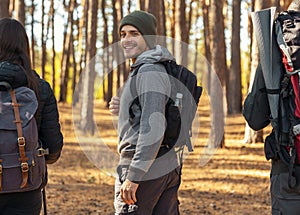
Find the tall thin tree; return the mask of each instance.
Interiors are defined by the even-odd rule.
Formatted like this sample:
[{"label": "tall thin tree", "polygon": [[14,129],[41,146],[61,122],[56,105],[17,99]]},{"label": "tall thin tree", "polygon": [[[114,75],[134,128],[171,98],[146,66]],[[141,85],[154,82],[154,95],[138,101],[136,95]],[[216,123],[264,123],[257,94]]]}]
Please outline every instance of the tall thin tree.
[{"label": "tall thin tree", "polygon": [[[203,24],[204,28],[203,30],[204,48],[204,54],[208,64],[211,62],[211,58],[210,41],[211,41],[210,38],[211,34],[210,33],[210,27],[209,16],[210,2],[207,0],[203,0],[202,3]],[[209,71],[206,78],[207,86],[208,93],[209,93],[210,85],[210,80],[211,72]],[[210,70],[210,65],[209,65],[206,67]]]},{"label": "tall thin tree", "polygon": [[9,14],[9,6],[10,0],[1,0],[0,3],[0,18],[7,17],[11,16]]},{"label": "tall thin tree", "polygon": [[25,1],[23,0],[16,0],[16,6],[15,10],[16,14],[16,19],[24,25],[25,25]]},{"label": "tall thin tree", "polygon": [[[108,20],[105,9],[107,5],[106,1],[102,1],[101,8],[102,16],[103,20],[103,24],[102,28],[104,29],[103,32],[103,48],[104,52],[102,56],[103,72],[103,92],[104,100],[107,104],[109,101],[109,97],[113,96],[112,95],[112,86],[113,77],[110,71],[110,63],[111,59],[110,54],[109,44],[108,25]],[[108,78],[108,89],[106,89],[106,83],[105,78],[107,74]],[[109,93],[110,88],[111,90]]]},{"label": "tall thin tree", "polygon": [[34,29],[35,21],[34,16],[35,18],[35,11],[36,7],[35,0],[32,0],[31,3],[31,55],[32,65],[34,69],[35,67],[35,61],[36,63],[35,54],[35,34]]},{"label": "tall thin tree", "polygon": [[73,14],[76,0],[70,0],[68,6],[66,6],[67,10],[67,14],[68,18],[67,19],[67,23],[65,24],[64,35],[64,44],[61,62],[61,68],[60,89],[60,94],[59,101],[61,102],[65,102],[67,101],[68,89],[68,84],[70,68],[69,68],[71,52],[71,43],[73,43],[73,29],[74,21]]},{"label": "tall thin tree", "polygon": [[50,5],[50,15],[49,19],[51,20],[51,32],[52,50],[52,58],[51,62],[52,68],[52,87],[54,91],[56,87],[56,69],[55,62],[56,58],[55,41],[55,26],[54,21],[55,15],[54,0],[51,0]]},{"label": "tall thin tree", "polygon": [[240,34],[241,6],[241,0],[234,0],[236,1],[232,1],[232,20],[231,49],[231,64],[229,72],[229,82],[227,83],[227,87],[228,91],[227,95],[228,113],[231,114],[241,113],[242,105],[241,81],[241,64],[240,41]]},{"label": "tall thin tree", "polygon": [[83,95],[81,111],[81,122],[80,126],[83,132],[87,132],[93,135],[95,131],[95,127],[93,115],[94,115],[94,92],[95,66],[95,62],[94,58],[96,54],[97,27],[98,19],[97,21],[98,0],[89,0],[90,4],[89,11],[88,30],[90,37],[87,48],[87,60],[88,64],[84,73],[83,85],[82,86],[83,90],[82,91]]},{"label": "tall thin tree", "polygon": [[175,34],[175,38],[178,42],[175,43],[175,55],[176,59],[178,59],[181,64],[186,65],[187,65],[188,54],[188,50],[185,45],[181,43],[188,43],[188,39],[189,35],[187,27],[186,8],[186,4],[185,0],[176,0],[175,3],[175,14],[176,12],[175,19],[175,29],[176,27]]},{"label": "tall thin tree", "polygon": [[[121,17],[118,16],[120,15],[119,11],[122,10],[122,6],[118,0],[112,0],[113,8],[112,6],[113,12],[113,24],[114,26],[118,26]],[[118,50],[119,49],[115,49],[116,46],[113,46],[113,55],[117,63],[118,63],[117,68],[117,81],[116,79],[117,85],[117,89],[119,89],[121,84],[121,79],[120,81],[121,75],[121,67],[119,63],[120,61],[120,54]],[[107,99],[107,106],[113,94],[113,71],[109,71],[111,72],[108,75],[109,83]],[[116,27],[114,28],[113,29],[113,44],[117,43],[119,40],[119,32],[118,27]]]},{"label": "tall thin tree", "polygon": [[41,51],[41,74],[43,78],[45,78],[45,74],[46,58],[47,55],[46,46],[45,23],[45,15],[46,17],[45,10],[45,1],[42,1],[41,12],[42,10],[41,19],[41,46],[42,50]]},{"label": "tall thin tree", "polygon": [[212,130],[210,139],[211,141],[212,147],[216,147],[219,143],[223,147],[225,143],[225,137],[219,139],[219,133],[224,134],[224,127],[225,125],[224,118],[223,92],[219,88],[218,82],[219,84],[220,82],[223,88],[225,85],[225,75],[227,68],[226,64],[225,49],[224,23],[223,12],[223,0],[212,0],[211,3],[210,18],[211,34],[211,60],[212,72],[214,72],[218,75],[212,75],[211,78],[210,90],[211,106],[211,118]]}]

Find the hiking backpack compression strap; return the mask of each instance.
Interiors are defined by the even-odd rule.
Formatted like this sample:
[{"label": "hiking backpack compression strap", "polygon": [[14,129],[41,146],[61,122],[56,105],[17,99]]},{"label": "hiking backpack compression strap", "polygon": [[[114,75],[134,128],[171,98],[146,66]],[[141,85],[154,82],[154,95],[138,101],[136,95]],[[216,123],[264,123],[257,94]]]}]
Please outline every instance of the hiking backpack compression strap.
[{"label": "hiking backpack compression strap", "polygon": [[28,176],[29,166],[27,160],[28,162],[28,157],[26,157],[25,148],[26,143],[25,139],[23,135],[22,126],[22,122],[20,117],[19,108],[20,105],[17,102],[14,90],[10,90],[11,100],[12,98],[12,104],[15,116],[15,122],[17,129],[18,139],[17,139],[19,150],[20,157],[19,160],[21,163],[22,178],[23,178],[20,188],[24,188],[27,187],[28,180]]}]

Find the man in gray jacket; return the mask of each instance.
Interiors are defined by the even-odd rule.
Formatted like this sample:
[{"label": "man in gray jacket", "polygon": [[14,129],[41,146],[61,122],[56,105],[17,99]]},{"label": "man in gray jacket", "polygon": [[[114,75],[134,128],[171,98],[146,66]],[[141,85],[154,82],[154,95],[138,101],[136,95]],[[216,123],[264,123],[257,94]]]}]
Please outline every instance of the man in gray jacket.
[{"label": "man in gray jacket", "polygon": [[156,44],[155,35],[157,34],[156,29],[156,19],[152,14],[142,11],[136,11],[126,16],[122,19],[119,27],[121,40],[120,44],[126,59],[131,59],[132,62],[131,69],[133,71],[138,68],[138,73],[132,72],[124,87],[120,98],[114,97],[110,104],[110,111],[115,114],[119,113],[118,129],[119,139],[118,150],[120,154],[120,161],[117,169],[118,175],[115,185],[115,200],[114,202],[116,214],[139,214],[148,215],[155,214],[174,215],[179,214],[179,208],[178,193],[181,177],[181,165],[175,150],[169,150],[161,144],[163,139],[165,127],[165,107],[171,91],[170,79],[168,76],[164,66],[158,62],[170,60],[174,60],[174,58],[166,48]]}]

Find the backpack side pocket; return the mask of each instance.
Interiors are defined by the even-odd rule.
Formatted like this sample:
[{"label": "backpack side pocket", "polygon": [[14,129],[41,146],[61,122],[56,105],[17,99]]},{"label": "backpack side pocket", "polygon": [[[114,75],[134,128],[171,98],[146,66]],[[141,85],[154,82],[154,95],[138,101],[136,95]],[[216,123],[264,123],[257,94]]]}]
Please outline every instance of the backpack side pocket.
[{"label": "backpack side pocket", "polygon": [[279,153],[277,147],[277,142],[274,131],[271,134],[266,137],[264,145],[264,150],[266,159],[268,160],[272,159],[273,160],[279,160]]},{"label": "backpack side pocket", "polygon": [[255,77],[253,83],[251,91],[247,96],[245,102],[244,100],[243,115],[244,117],[247,122],[252,129],[257,131],[262,129],[267,126],[270,122],[270,116],[271,114],[268,100],[268,96],[260,64],[256,71]]}]

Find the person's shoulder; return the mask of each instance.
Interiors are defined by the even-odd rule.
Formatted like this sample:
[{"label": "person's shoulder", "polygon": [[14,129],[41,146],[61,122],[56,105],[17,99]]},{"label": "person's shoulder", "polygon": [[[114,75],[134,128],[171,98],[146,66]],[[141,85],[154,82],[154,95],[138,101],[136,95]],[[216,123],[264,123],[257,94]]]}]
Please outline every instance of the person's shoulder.
[{"label": "person's shoulder", "polygon": [[158,62],[156,63],[146,63],[140,66],[139,71],[140,73],[149,72],[162,72],[166,73],[166,69],[165,69],[164,65]]},{"label": "person's shoulder", "polygon": [[43,101],[47,101],[51,96],[53,93],[53,91],[49,83],[45,80],[39,77],[38,79],[39,85],[39,91],[40,99]]},{"label": "person's shoulder", "polygon": [[51,91],[52,89],[49,83],[50,82],[48,82],[45,80],[41,78],[38,79],[40,88],[42,92],[45,91]]},{"label": "person's shoulder", "polygon": [[31,71],[34,72],[38,80],[39,85],[40,89],[49,89],[49,87],[51,91],[51,87],[49,83],[49,81],[48,83],[45,79],[41,78],[39,74],[34,70]]}]

